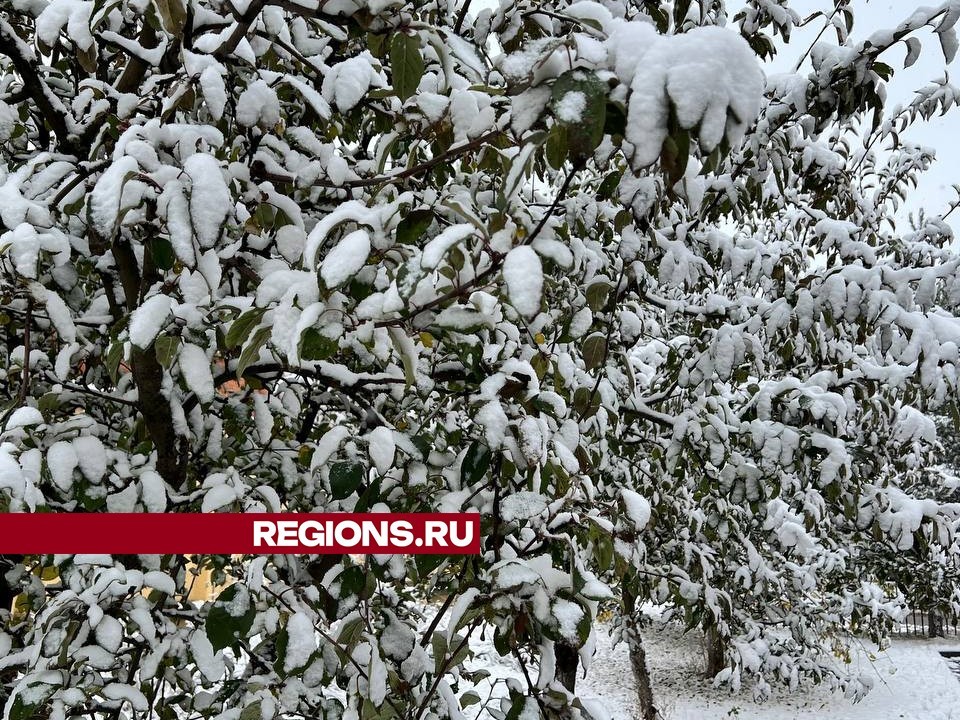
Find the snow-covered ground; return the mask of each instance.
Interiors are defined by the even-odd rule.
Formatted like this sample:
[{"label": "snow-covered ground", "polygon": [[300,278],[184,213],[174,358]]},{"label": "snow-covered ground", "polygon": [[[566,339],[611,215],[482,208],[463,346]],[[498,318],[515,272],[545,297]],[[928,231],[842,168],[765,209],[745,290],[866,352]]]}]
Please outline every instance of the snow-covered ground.
[{"label": "snow-covered ground", "polygon": [[[952,674],[939,650],[960,648],[960,638],[934,641],[910,638],[896,639],[890,649],[877,655],[871,666],[868,645],[854,661],[874,676],[875,686],[865,699],[856,704],[824,688],[814,688],[791,694],[779,693],[761,706],[753,702],[748,693],[737,695],[713,688],[702,676],[702,655],[696,634],[683,635],[675,624],[646,628],[644,637],[658,705],[666,720],[712,720],[726,718],[745,720],[810,720],[826,718],[835,720],[960,720],[960,678]],[[578,689],[584,695],[594,695],[604,700],[613,717],[631,720],[636,717],[633,681],[625,644],[613,648],[608,634],[601,625],[594,665]]]},{"label": "snow-covered ground", "polygon": [[[895,639],[892,648],[869,659],[872,648],[866,645],[853,661],[873,676],[875,685],[865,699],[855,704],[826,688],[809,688],[791,694],[777,693],[764,704],[753,703],[748,690],[737,695],[713,687],[703,676],[703,662],[698,637],[693,633],[686,635],[674,624],[657,624],[644,630],[644,638],[658,706],[665,720],[823,720],[960,720],[960,678],[952,674],[939,650],[960,649],[960,638],[933,641],[913,638]],[[615,720],[639,720],[632,674],[625,643],[614,646],[607,625],[601,624],[598,630],[597,651],[587,677],[578,679],[578,695],[599,701]],[[520,676],[519,667],[512,658],[499,658],[489,642],[481,642],[474,647],[476,664],[491,671],[491,679]]]}]

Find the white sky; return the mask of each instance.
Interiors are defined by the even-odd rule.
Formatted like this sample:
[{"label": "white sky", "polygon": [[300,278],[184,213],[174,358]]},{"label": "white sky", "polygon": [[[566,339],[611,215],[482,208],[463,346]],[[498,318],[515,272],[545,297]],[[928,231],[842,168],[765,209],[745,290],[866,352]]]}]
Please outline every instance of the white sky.
[{"label": "white sky", "polygon": [[[918,188],[901,211],[901,220],[905,219],[908,213],[922,207],[933,213],[942,213],[956,195],[951,186],[960,182],[960,144],[957,137],[960,132],[960,108],[955,108],[945,116],[932,118],[929,122],[919,120],[902,139],[935,148],[938,160],[922,178]],[[947,69],[936,35],[930,30],[925,29],[915,34],[922,42],[921,56],[911,68],[903,69],[906,47],[902,42],[889,50],[882,58],[896,72],[888,85],[887,105],[889,109],[898,104],[906,104],[912,99],[914,91],[943,76]],[[855,21],[851,36],[853,42],[865,39],[878,30],[896,27],[922,4],[938,5],[941,0],[926,0],[918,3],[913,0],[851,0],[849,7],[853,10]],[[791,72],[797,59],[812,42],[823,26],[824,20],[817,17],[805,27],[796,29],[791,37],[791,49],[781,54],[764,69],[768,72]],[[791,0],[788,5],[804,19],[817,10],[833,12],[833,0]],[[496,8],[498,0],[473,0],[471,15],[485,7]],[[836,44],[837,38],[831,29],[820,40]],[[734,17],[739,8],[738,2],[729,2],[728,7],[729,17]],[[955,227],[960,218],[955,215],[951,219]]]},{"label": "white sky", "polygon": [[[941,117],[934,117],[928,122],[920,120],[905,134],[904,139],[935,148],[938,159],[923,178],[917,190],[908,200],[903,216],[921,207],[935,213],[942,212],[956,195],[951,186],[960,182],[960,144],[956,141],[960,126],[960,107]],[[893,68],[895,73],[888,86],[887,104],[890,109],[898,103],[906,104],[912,99],[914,91],[943,76],[946,69],[952,78],[957,62],[947,68],[935,33],[925,29],[916,35],[922,42],[922,52],[913,67],[902,69],[907,47],[902,42],[889,50],[881,59]],[[913,2],[900,0],[853,0],[850,4],[855,20],[851,36],[853,43],[865,39],[877,30],[894,28],[919,6]],[[791,38],[792,50],[781,55],[767,68],[769,72],[789,72],[798,57],[813,40],[823,26],[823,19],[817,18],[804,28],[797,29]],[[789,6],[805,18],[817,10],[833,11],[833,3],[829,0],[793,0]],[[820,40],[836,44],[836,35],[831,28]]]}]

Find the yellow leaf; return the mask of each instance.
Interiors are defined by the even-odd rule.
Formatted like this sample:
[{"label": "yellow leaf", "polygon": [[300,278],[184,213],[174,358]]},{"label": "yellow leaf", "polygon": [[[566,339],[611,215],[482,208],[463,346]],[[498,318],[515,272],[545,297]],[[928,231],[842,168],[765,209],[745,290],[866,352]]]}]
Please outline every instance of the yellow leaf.
[{"label": "yellow leaf", "polygon": [[54,581],[59,578],[59,574],[58,569],[54,566],[46,566],[48,567],[43,567],[40,573],[41,580],[45,582]]}]

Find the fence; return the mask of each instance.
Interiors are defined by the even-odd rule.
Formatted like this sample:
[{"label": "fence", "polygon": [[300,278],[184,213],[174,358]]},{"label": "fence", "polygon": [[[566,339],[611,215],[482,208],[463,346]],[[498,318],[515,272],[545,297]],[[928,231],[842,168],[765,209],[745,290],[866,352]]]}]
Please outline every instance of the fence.
[{"label": "fence", "polygon": [[[900,625],[894,627],[893,634],[901,636],[932,637],[960,637],[960,628],[956,621],[945,621],[929,613],[917,611],[912,611]],[[931,632],[931,620],[933,624],[933,632]]]}]

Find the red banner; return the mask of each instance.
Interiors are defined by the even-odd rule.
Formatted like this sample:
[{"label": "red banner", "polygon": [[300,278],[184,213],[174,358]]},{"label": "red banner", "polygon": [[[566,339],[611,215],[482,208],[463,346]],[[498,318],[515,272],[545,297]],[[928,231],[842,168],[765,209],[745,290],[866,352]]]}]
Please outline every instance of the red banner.
[{"label": "red banner", "polygon": [[480,552],[479,515],[475,513],[331,513],[309,514],[212,513],[198,514],[162,513],[0,513],[0,554],[346,554],[476,554]]}]

